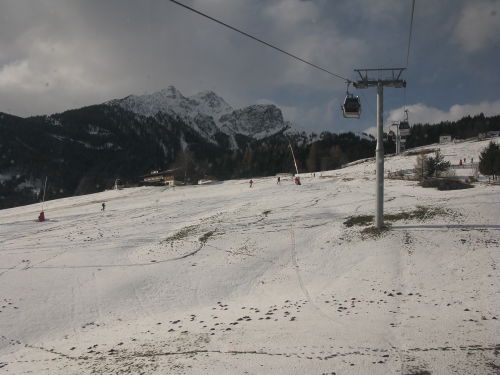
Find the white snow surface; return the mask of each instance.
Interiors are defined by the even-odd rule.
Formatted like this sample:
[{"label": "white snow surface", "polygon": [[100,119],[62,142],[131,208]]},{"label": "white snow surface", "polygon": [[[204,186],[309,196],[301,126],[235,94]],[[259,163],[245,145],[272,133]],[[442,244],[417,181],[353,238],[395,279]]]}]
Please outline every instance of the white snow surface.
[{"label": "white snow surface", "polygon": [[[35,222],[41,205],[0,210],[0,374],[448,374],[495,374],[500,364],[498,356],[500,305],[499,292],[500,186],[478,184],[472,189],[448,191],[421,188],[414,181],[385,180],[385,214],[412,211],[418,206],[443,210],[438,216],[392,221],[390,229],[375,236],[361,233],[363,226],[346,227],[343,223],[348,217],[373,214],[375,203],[374,161],[369,161],[339,170],[302,176],[302,186],[295,186],[290,179],[255,178],[252,189],[246,180],[174,188],[148,187],[124,189],[45,202],[46,222]],[[476,158],[487,141],[438,146],[444,154]],[[413,168],[416,156],[394,156],[386,159],[386,170]],[[99,211],[105,200],[106,211]]]}]

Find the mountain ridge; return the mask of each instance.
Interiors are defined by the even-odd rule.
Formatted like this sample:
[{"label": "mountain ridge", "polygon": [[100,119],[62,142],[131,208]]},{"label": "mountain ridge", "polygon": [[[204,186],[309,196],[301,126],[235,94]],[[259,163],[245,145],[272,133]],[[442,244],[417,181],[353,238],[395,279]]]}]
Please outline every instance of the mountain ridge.
[{"label": "mountain ridge", "polygon": [[293,128],[290,122],[284,120],[281,110],[273,104],[256,104],[237,109],[233,108],[221,97],[212,91],[203,91],[188,97],[184,96],[175,86],[168,86],[167,88],[150,94],[136,95],[130,95],[121,99],[113,99],[102,104],[112,106],[117,105],[124,109],[146,117],[151,117],[161,112],[180,117],[190,127],[210,142],[216,144],[216,134],[220,132],[230,137],[229,147],[234,150],[239,148],[236,138],[238,134],[258,140],[272,136]]},{"label": "mountain ridge", "polygon": [[[274,137],[280,143],[288,142],[283,134],[291,127],[284,119],[280,109],[273,105],[262,105],[250,106],[235,110],[213,91],[201,92],[186,98],[175,87],[171,86],[158,92],[139,96],[131,95],[127,97],[49,115],[33,116],[26,118],[0,113],[0,188],[1,208],[36,202],[44,176],[49,176],[49,193],[52,198],[96,192],[112,184],[115,178],[132,181],[152,170],[161,169],[190,160],[193,180],[207,173],[217,174],[220,179],[233,175],[234,162],[224,161],[225,155],[236,153],[237,161],[246,149],[260,143],[273,142]],[[307,137],[295,132],[288,137]]]}]

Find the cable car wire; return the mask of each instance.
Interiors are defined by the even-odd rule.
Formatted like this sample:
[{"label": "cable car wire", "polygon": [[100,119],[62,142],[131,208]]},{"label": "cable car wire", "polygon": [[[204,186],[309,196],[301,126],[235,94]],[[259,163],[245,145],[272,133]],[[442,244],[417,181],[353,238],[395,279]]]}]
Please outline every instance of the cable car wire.
[{"label": "cable car wire", "polygon": [[[406,69],[408,69],[409,61],[410,49],[411,45],[412,29],[414,16],[415,0],[412,0],[411,16],[410,20],[410,24],[408,40],[408,44],[406,60]],[[407,104],[407,98],[406,85],[404,88],[404,100],[403,109],[407,120],[408,113]]]},{"label": "cable car wire", "polygon": [[409,62],[409,58],[411,42],[412,30],[413,21],[415,4],[415,0],[413,0],[412,3],[411,16],[409,33],[408,42],[407,54],[406,59],[406,68],[408,68]]},{"label": "cable car wire", "polygon": [[349,83],[353,81],[338,74],[332,72],[317,65],[299,57],[280,48],[274,45],[256,37],[252,35],[237,28],[227,24],[204,13],[186,5],[175,0],[169,0],[173,3],[191,11],[206,18],[243,35],[258,42],[278,51],[291,57],[299,61],[322,71],[330,75],[343,80]]}]

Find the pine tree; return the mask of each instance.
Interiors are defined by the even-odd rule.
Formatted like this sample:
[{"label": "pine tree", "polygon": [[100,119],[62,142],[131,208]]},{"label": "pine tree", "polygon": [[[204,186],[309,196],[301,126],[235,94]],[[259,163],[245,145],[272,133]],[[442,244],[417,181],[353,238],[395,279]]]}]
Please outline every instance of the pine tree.
[{"label": "pine tree", "polygon": [[492,176],[494,180],[500,172],[500,147],[496,144],[492,142],[481,152],[479,158],[480,159],[479,166],[479,171],[484,175]]},{"label": "pine tree", "polygon": [[447,171],[450,167],[450,162],[444,160],[444,156],[441,154],[439,150],[435,152],[435,157],[429,157],[427,163],[427,172],[426,177],[433,177],[431,176],[437,177],[441,175],[441,173]]}]

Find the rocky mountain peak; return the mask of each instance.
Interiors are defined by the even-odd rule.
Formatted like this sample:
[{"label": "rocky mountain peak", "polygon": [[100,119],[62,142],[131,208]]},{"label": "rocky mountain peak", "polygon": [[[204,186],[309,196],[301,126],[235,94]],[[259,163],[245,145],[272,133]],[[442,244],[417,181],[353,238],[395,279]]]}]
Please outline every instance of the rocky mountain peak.
[{"label": "rocky mountain peak", "polygon": [[[173,86],[169,86],[165,89],[163,89],[159,91],[159,95],[160,93],[162,97],[163,96],[170,99],[183,99],[184,97],[180,91],[176,88]],[[155,95],[155,93],[151,94],[151,95]]]},{"label": "rocky mountain peak", "polygon": [[155,116],[159,111],[180,117],[192,129],[212,143],[216,143],[216,133],[222,133],[230,137],[231,148],[238,148],[235,135],[240,134],[255,139],[262,139],[282,132],[290,126],[284,122],[281,110],[273,104],[258,104],[235,110],[221,97],[212,91],[204,91],[186,98],[174,85],[155,93],[140,95],[132,95],[122,99],[111,100],[105,104],[117,105],[125,109],[147,117]]}]

